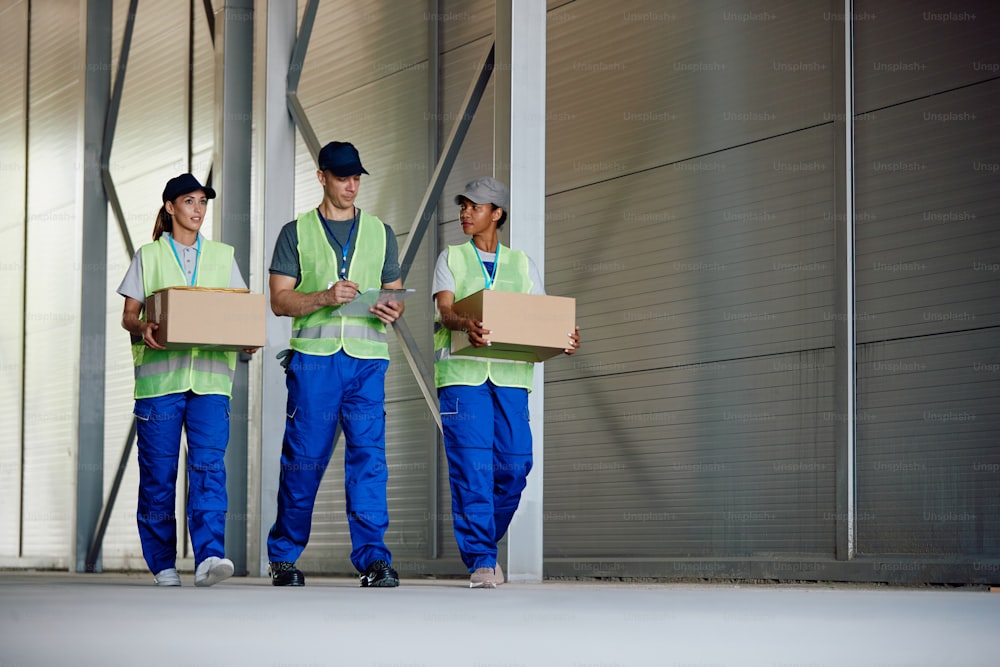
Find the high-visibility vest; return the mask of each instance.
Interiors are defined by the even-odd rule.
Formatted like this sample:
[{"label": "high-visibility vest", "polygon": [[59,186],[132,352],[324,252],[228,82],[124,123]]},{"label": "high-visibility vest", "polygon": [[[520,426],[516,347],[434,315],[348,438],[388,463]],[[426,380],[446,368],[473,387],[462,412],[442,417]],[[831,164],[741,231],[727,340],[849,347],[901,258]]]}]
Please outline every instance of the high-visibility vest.
[{"label": "high-visibility vest", "polygon": [[[132,345],[135,379],[135,398],[151,398],[190,390],[198,394],[220,394],[231,397],[233,379],[235,372],[237,355],[236,351],[215,351],[196,348],[176,350],[156,350],[149,348],[140,340]],[[147,301],[155,291],[162,288],[187,285],[187,279],[166,235],[156,241],[141,247],[143,285]],[[229,288],[234,252],[232,246],[202,238],[198,260],[195,286]],[[139,319],[145,320],[145,310]]]},{"label": "high-visibility vest", "polygon": [[[339,306],[322,308],[308,315],[294,318],[290,346],[293,350],[314,355],[329,356],[342,349],[351,357],[367,359],[390,359],[385,325],[375,317],[342,316],[338,314]],[[322,291],[338,280],[340,259],[329,242],[318,212],[314,209],[300,215],[296,222],[301,280],[295,291],[306,293]],[[348,268],[347,279],[358,284],[361,292],[381,288],[381,277],[386,251],[386,230],[381,220],[362,211],[359,218],[354,242],[355,250]]]},{"label": "high-visibility vest", "polygon": [[[489,380],[498,386],[519,387],[531,391],[534,363],[513,360],[478,358],[450,354],[452,331],[437,321],[434,337],[435,343],[435,387],[455,385],[479,386]],[[460,300],[486,287],[486,280],[475,249],[470,242],[448,247],[447,264],[455,280],[455,301]],[[509,249],[505,246],[499,249],[499,264],[496,268],[494,282],[490,288],[504,291],[530,293],[533,283],[530,277],[527,255],[521,251]]]}]

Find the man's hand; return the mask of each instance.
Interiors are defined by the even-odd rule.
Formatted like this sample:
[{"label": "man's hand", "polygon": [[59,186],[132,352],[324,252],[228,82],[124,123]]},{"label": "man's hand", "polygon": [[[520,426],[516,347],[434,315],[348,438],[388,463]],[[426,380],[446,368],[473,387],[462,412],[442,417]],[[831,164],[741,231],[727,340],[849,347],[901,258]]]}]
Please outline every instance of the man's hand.
[{"label": "man's hand", "polygon": [[340,280],[332,285],[326,292],[330,301],[329,306],[338,306],[353,301],[359,293],[359,284],[346,280]]},{"label": "man's hand", "polygon": [[404,304],[400,301],[391,300],[384,302],[377,302],[369,311],[385,324],[391,324],[403,315],[404,309]]}]

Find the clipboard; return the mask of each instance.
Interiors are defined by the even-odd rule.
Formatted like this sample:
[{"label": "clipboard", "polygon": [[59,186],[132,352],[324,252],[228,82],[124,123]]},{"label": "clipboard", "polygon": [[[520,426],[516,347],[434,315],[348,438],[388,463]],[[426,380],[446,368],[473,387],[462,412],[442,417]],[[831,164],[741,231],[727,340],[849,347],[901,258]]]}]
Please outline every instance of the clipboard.
[{"label": "clipboard", "polygon": [[332,310],[334,315],[375,318],[369,309],[379,303],[402,302],[408,295],[414,293],[416,289],[380,289],[374,288],[361,293],[352,301]]}]

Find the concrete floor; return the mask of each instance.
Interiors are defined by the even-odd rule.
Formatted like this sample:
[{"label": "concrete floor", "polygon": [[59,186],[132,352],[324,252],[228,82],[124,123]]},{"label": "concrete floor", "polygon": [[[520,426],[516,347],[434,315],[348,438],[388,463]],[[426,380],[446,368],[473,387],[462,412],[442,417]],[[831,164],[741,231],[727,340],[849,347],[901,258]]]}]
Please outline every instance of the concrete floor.
[{"label": "concrete floor", "polygon": [[157,589],[146,575],[7,572],[0,572],[0,667],[70,665],[188,666],[225,665],[297,666],[340,665],[387,667],[439,666],[506,667],[529,665],[591,667],[650,665],[664,667],[761,666],[773,667],[912,666],[993,667],[1000,664],[1000,644],[993,634],[1000,625],[1000,594],[982,589],[903,588],[825,585],[650,584],[551,582],[540,584],[508,584],[492,591],[469,590],[463,580],[405,580],[399,589],[360,589],[355,580],[310,578],[304,589],[273,588],[265,579],[233,578],[212,588],[194,588],[191,574],[182,574],[183,588]]}]

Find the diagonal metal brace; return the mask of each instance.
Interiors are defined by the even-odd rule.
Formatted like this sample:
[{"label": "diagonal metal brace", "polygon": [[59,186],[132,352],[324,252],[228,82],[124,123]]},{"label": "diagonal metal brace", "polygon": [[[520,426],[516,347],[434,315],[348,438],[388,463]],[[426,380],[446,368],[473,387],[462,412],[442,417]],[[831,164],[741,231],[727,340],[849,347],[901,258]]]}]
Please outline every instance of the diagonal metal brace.
[{"label": "diagonal metal brace", "polygon": [[320,146],[319,141],[309,121],[306,113],[298,97],[298,86],[307,50],[318,7],[318,0],[309,0],[306,6],[298,36],[295,43],[289,66],[286,82],[286,94],[288,109],[296,126],[304,140],[314,160],[318,161]]}]

